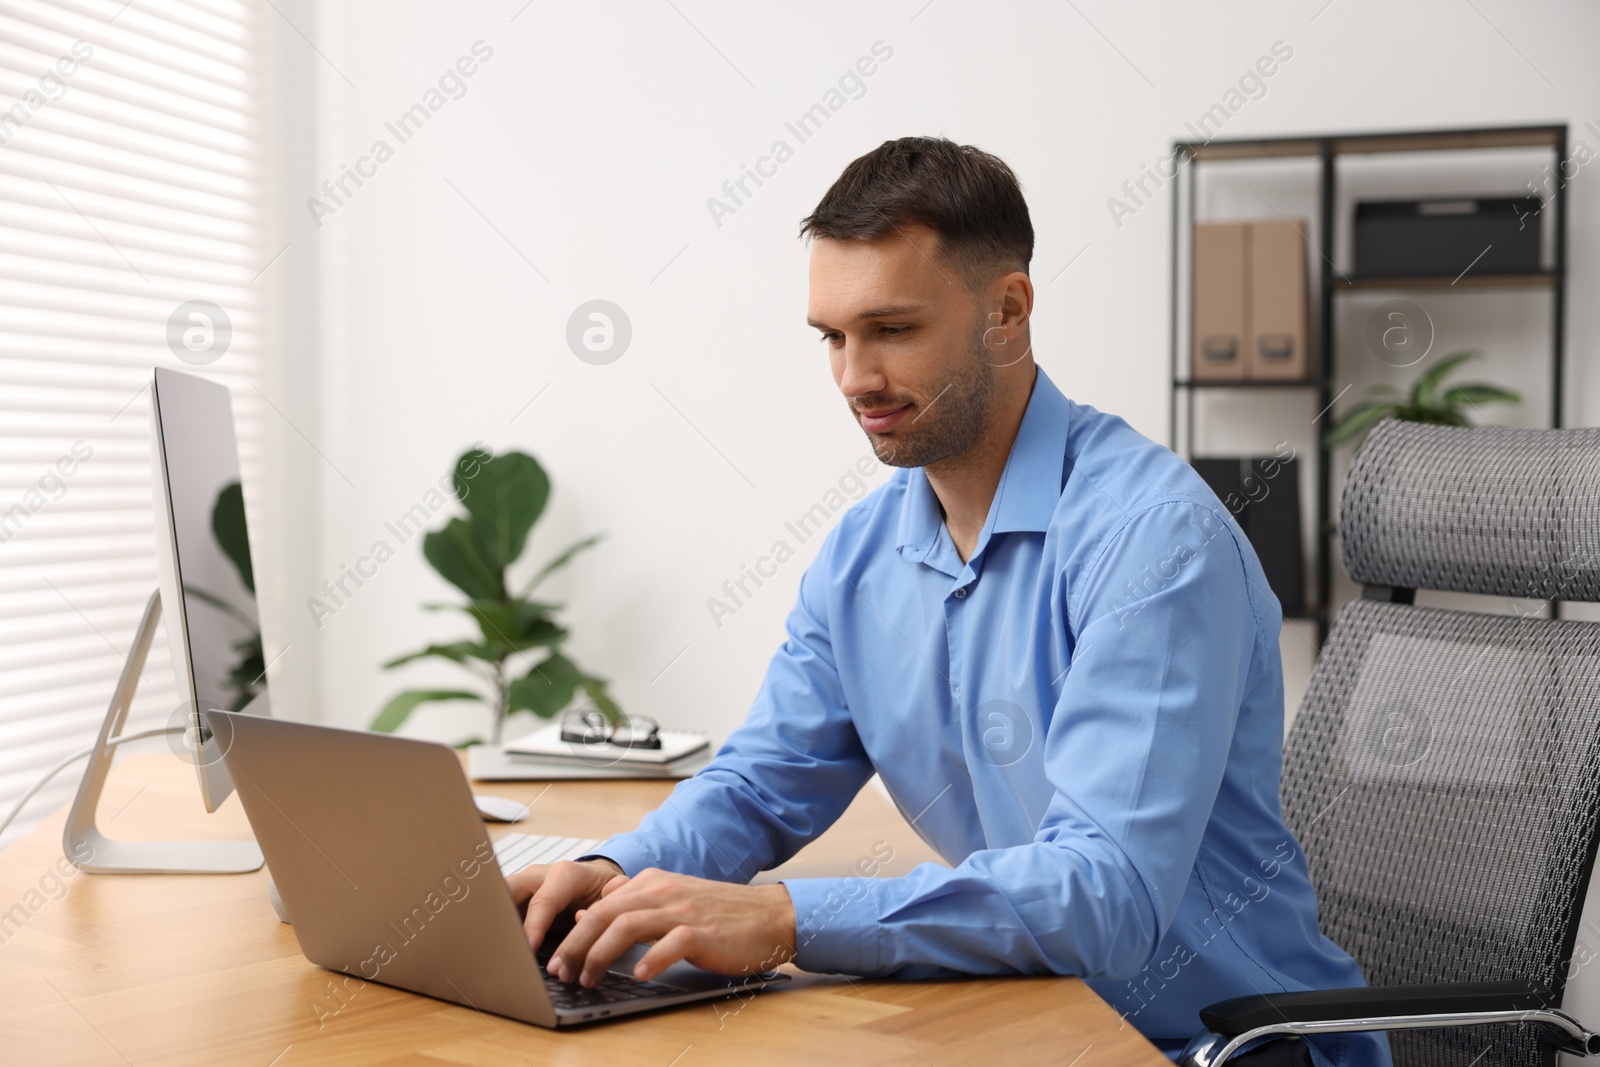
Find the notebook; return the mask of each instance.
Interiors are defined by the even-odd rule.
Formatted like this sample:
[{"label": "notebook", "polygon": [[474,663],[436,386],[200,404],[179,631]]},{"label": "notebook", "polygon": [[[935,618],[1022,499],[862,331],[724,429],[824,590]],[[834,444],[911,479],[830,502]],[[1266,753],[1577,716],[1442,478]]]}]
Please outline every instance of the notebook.
[{"label": "notebook", "polygon": [[660,765],[632,762],[601,766],[598,761],[587,763],[580,760],[509,756],[501,746],[481,744],[467,748],[469,777],[475,781],[534,781],[659,779],[665,781],[691,777],[711,761],[712,750],[708,748],[672,763]]},{"label": "notebook", "polygon": [[710,743],[709,735],[701,731],[659,730],[660,748],[652,749],[614,745],[609,742],[581,743],[561,740],[561,724],[553,723],[541,729],[502,744],[505,755],[520,760],[573,762],[596,766],[642,765],[660,766],[671,763],[706,749]]}]

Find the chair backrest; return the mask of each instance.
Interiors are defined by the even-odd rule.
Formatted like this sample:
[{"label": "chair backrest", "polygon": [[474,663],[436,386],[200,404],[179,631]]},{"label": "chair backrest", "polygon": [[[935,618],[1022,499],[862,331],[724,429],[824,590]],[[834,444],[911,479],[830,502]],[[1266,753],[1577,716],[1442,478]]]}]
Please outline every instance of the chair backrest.
[{"label": "chair backrest", "polygon": [[[1346,571],[1376,595],[1346,604],[1331,632],[1287,740],[1282,795],[1286,818],[1306,851],[1325,933],[1354,956],[1372,985],[1479,980],[1525,980],[1563,993],[1594,857],[1600,813],[1600,623],[1413,606],[1391,590],[1433,589],[1507,597],[1600,601],[1600,431],[1442,427],[1386,420],[1373,431],[1352,465],[1342,497],[1340,529]],[[1552,1055],[1524,1028],[1479,1028],[1392,1033],[1396,1065],[1552,1064]]]}]

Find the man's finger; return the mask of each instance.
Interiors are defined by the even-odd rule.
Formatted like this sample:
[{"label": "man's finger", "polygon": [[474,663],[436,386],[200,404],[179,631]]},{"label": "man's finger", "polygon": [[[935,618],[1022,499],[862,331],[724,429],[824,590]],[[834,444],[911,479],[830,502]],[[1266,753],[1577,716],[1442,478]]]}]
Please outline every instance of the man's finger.
[{"label": "man's finger", "polygon": [[525,935],[531,949],[537,950],[550,926],[565,906],[553,897],[536,895],[529,900],[524,922]]},{"label": "man's finger", "polygon": [[516,904],[520,905],[533,896],[543,882],[546,869],[544,865],[533,865],[506,877],[506,881]]},{"label": "man's finger", "polygon": [[564,981],[578,980],[586,956],[595,940],[614,918],[626,912],[648,910],[671,903],[677,897],[677,883],[670,878],[646,871],[633,878],[613,878],[607,884],[615,886],[609,894],[586,905],[584,918],[573,927],[552,954],[549,971]]},{"label": "man's finger", "polygon": [[584,908],[582,919],[576,919],[573,926],[552,953],[548,971],[564,981],[577,981],[589,951],[596,940],[615,918],[631,910],[640,910],[649,906],[646,902],[639,900],[633,892],[615,893],[605,900],[597,901]]},{"label": "man's finger", "polygon": [[524,924],[524,929],[531,948],[537,950],[553,921],[576,900],[586,881],[586,873],[575,865],[558,863],[547,867],[541,884],[528,901]]},{"label": "man's finger", "polygon": [[638,943],[657,940],[677,927],[677,919],[662,910],[626,911],[615,917],[595,939],[583,958],[578,980],[583,986],[597,985],[618,957]]},{"label": "man's finger", "polygon": [[686,959],[701,946],[702,933],[696,928],[685,925],[677,925],[659,938],[637,963],[633,972],[636,979],[643,981],[651,980],[674,963]]}]

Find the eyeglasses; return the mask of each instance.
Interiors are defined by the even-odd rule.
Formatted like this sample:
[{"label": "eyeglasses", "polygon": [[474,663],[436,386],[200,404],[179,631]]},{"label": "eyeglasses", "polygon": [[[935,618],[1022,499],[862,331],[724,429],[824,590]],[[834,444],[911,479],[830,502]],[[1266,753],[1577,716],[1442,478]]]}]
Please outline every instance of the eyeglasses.
[{"label": "eyeglasses", "polygon": [[610,724],[603,713],[595,709],[574,708],[565,713],[561,720],[560,739],[564,742],[593,746],[608,744],[619,747],[646,749],[660,749],[659,724],[647,716],[622,716],[615,725]]}]

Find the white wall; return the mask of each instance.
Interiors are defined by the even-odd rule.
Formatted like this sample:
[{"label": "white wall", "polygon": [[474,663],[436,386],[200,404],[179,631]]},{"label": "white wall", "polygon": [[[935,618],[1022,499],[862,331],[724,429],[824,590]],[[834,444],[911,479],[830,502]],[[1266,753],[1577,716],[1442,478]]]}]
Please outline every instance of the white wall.
[{"label": "white wall", "polygon": [[[609,536],[559,583],[581,662],[611,676],[626,708],[725,735],[744,715],[814,543],[718,629],[705,605],[866,451],[804,318],[806,254],[794,229],[847,162],[892,136],[937,133],[999,153],[1020,173],[1037,227],[1035,353],[1070,396],[1122,414],[1158,440],[1167,432],[1169,215],[1166,195],[1115,224],[1106,204],[1280,40],[1294,51],[1222,136],[1562,121],[1598,151],[1600,118],[1600,11],[1587,3],[1333,1],[1147,5],[1022,3],[1005,9],[954,0],[763,5],[687,0],[590,5],[312,0],[300,26],[324,56],[304,61],[315,83],[293,173],[333,177],[384,138],[396,154],[284,261],[288,271],[318,271],[320,308],[290,307],[303,321],[319,313],[320,348],[284,354],[298,370],[284,404],[305,417],[286,437],[290,461],[305,477],[286,523],[317,532],[281,559],[282,676],[300,700],[289,716],[362,726],[397,687],[459,680],[445,667],[380,672],[380,661],[427,641],[465,634],[461,622],[417,607],[451,595],[411,542],[319,630],[304,602],[371,546],[472,440],[534,452],[552,473],[557,489],[529,563],[594,530]],[[1600,234],[1593,165],[1572,183],[1569,420],[1594,424],[1600,401],[1594,362],[1600,316],[1592,299]],[[587,366],[566,349],[565,322],[580,301],[615,300],[632,318],[632,348],[611,366]],[[894,53],[818,134],[802,145],[785,128],[880,40]],[[407,144],[384,129],[479,40],[494,53]],[[796,152],[737,213],[715,224],[705,202],[782,137]],[[450,738],[482,728],[459,709],[421,716],[417,731]],[[1291,635],[1285,655],[1298,675],[1310,659]],[[306,181],[289,202],[322,194]]]}]

